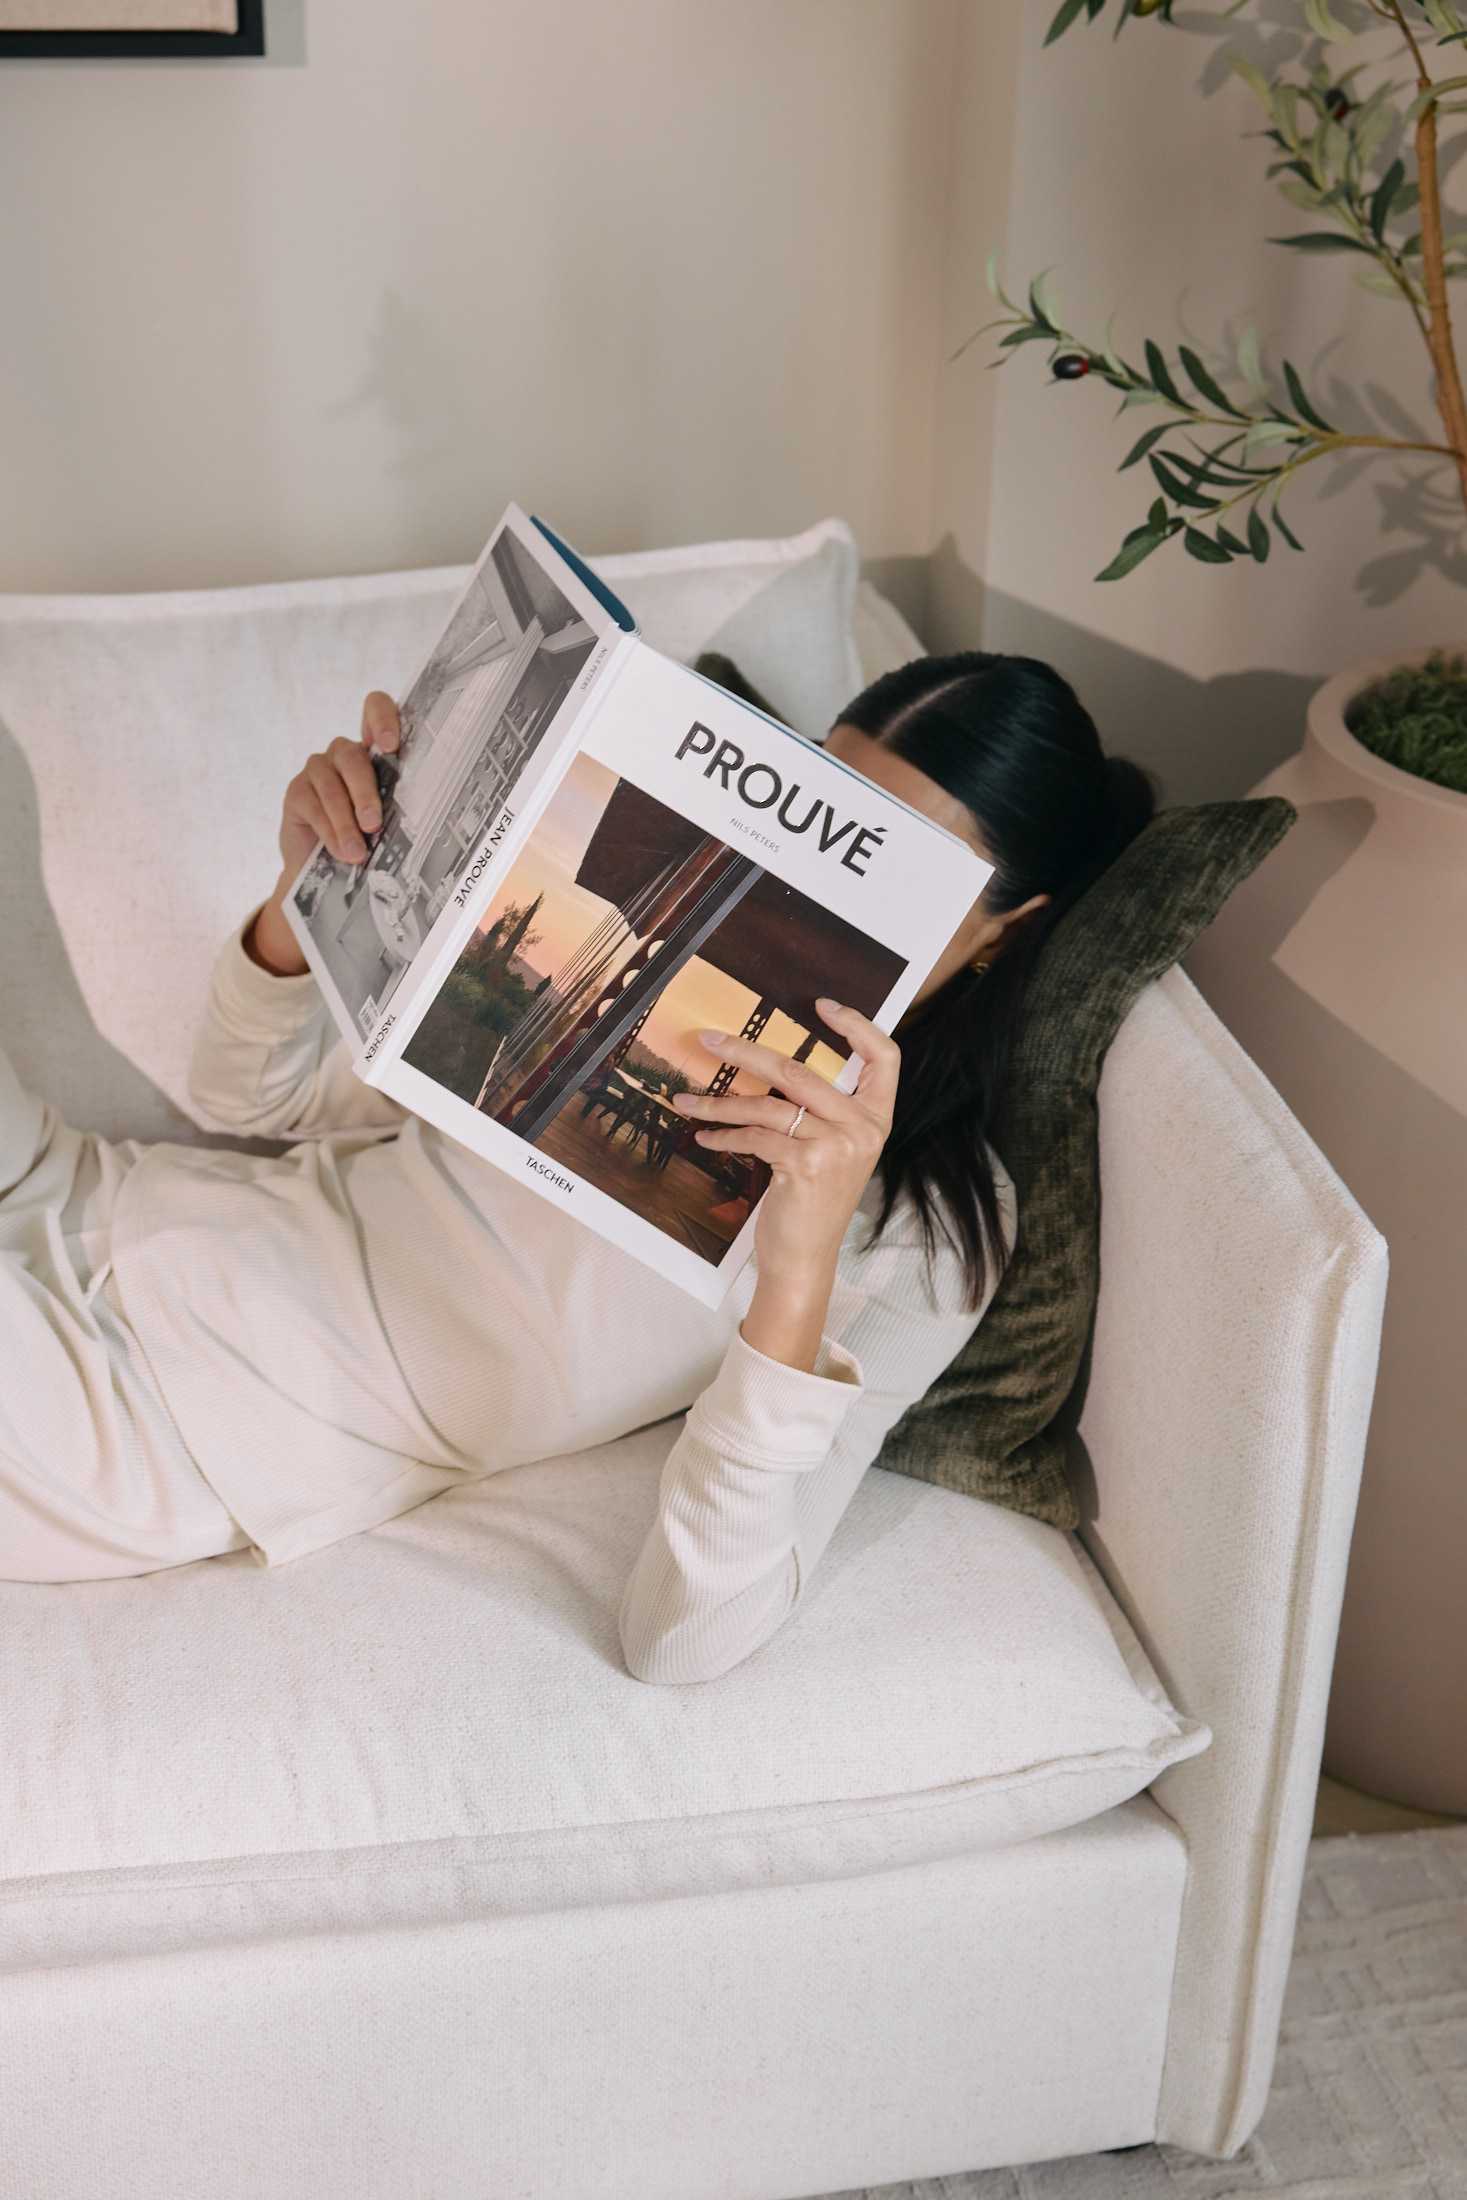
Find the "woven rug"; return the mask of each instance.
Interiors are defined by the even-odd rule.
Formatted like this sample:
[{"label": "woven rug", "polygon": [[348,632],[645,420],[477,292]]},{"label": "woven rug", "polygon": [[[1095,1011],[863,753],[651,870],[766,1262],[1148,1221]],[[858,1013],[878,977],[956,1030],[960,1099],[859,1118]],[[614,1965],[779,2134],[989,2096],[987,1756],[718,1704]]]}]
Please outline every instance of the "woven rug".
[{"label": "woven rug", "polygon": [[1214,2162],[1165,2146],[867,2189],[828,2200],[1252,2200],[1252,2195],[1286,2195],[1288,2200],[1467,2200],[1467,1826],[1409,1832],[1316,1838],[1311,1844],[1273,2085],[1264,2117],[1251,2142],[1229,2162]]}]

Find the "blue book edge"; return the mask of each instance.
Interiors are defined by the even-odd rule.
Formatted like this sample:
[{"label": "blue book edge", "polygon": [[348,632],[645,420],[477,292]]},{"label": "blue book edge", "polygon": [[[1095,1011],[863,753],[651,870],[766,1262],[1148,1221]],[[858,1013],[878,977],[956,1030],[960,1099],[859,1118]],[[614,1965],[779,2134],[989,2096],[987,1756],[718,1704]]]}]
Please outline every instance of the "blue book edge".
[{"label": "blue book edge", "polygon": [[636,633],[636,622],[627,608],[581,558],[537,515],[531,514],[532,523],[536,526],[623,630]]}]

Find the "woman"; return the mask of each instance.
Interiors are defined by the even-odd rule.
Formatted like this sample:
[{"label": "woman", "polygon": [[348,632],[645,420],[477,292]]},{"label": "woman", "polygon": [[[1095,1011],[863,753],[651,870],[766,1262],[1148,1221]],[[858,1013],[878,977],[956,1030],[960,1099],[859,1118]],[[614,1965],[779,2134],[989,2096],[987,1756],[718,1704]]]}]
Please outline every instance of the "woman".
[{"label": "woman", "polygon": [[703,1045],[771,1086],[769,1097],[679,1095],[705,1147],[768,1162],[773,1179],[758,1212],[755,1255],[722,1309],[712,1312],[357,1078],[281,912],[285,892],[321,837],[339,861],[359,862],[382,820],[374,758],[396,753],[399,714],[387,695],[367,697],[361,735],[313,755],[285,792],[276,888],[220,947],[190,1080],[200,1120],[239,1138],[291,1140],[285,1154],[104,1141],[65,1125],[0,1062],[0,1326],[13,1372],[0,1401],[0,1577],[43,1583],[135,1574],[243,1548],[270,1566],[321,1548],[490,1471],[585,1447],[685,1410],[618,1616],[627,1669],[649,1682],[713,1678],[753,1653],[789,1616],[883,1435],[961,1349],[990,1301],[1017,1233],[1013,1186],[986,1136],[1002,1091],[1026,971],[1048,927],[1153,814],[1153,783],[1127,760],[1103,755],[1094,725],[1063,678],[1039,661],[974,652],[919,660],[874,682],[844,713],[827,746],[858,771],[969,840],[996,868],[892,1040],[840,1002],[820,1009],[865,1065],[849,1096],[769,1047],[705,1031]]}]

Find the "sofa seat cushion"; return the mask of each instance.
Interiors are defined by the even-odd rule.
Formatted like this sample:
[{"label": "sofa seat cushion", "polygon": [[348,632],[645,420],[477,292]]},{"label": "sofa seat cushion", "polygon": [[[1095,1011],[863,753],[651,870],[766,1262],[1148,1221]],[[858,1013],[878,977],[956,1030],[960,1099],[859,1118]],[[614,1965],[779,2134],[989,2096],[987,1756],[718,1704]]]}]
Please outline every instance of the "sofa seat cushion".
[{"label": "sofa seat cushion", "polygon": [[0,1585],[0,1715],[8,1775],[0,1787],[0,1880],[467,1839],[547,1885],[568,1874],[584,1900],[677,1856],[679,1871],[721,1886],[756,1854],[774,1871],[802,1850],[852,1869],[1008,1842],[1079,1822],[1142,1790],[1166,1766],[1207,1746],[1208,1729],[1174,1711],[1088,1558],[1066,1533],[984,1502],[873,1469],[844,1517],[798,1610],[764,1649],[714,1682],[660,1687],[631,1677],[615,1633],[619,1594],[656,1507],[658,1474],[679,1423],[673,1420],[594,1450],[517,1468],[442,1495],[387,1524],[278,1569],[261,1569],[243,1552],[104,1584]]}]

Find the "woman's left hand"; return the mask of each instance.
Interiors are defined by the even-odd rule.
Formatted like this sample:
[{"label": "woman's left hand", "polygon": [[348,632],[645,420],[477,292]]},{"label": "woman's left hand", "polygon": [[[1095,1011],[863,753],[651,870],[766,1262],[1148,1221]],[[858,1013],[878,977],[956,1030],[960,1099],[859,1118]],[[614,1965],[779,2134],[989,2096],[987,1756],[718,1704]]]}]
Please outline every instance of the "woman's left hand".
[{"label": "woman's left hand", "polygon": [[755,1296],[742,1328],[748,1341],[776,1358],[813,1366],[842,1240],[890,1132],[901,1060],[898,1044],[854,1009],[823,998],[817,1004],[822,1018],[860,1057],[862,1066],[854,1092],[842,1093],[826,1077],[768,1046],[708,1030],[699,1035],[707,1051],[770,1084],[770,1095],[679,1093],[673,1103],[680,1113],[715,1127],[698,1129],[697,1142],[705,1148],[753,1157],[769,1165],[773,1177],[758,1210],[755,1242],[759,1272]]}]

